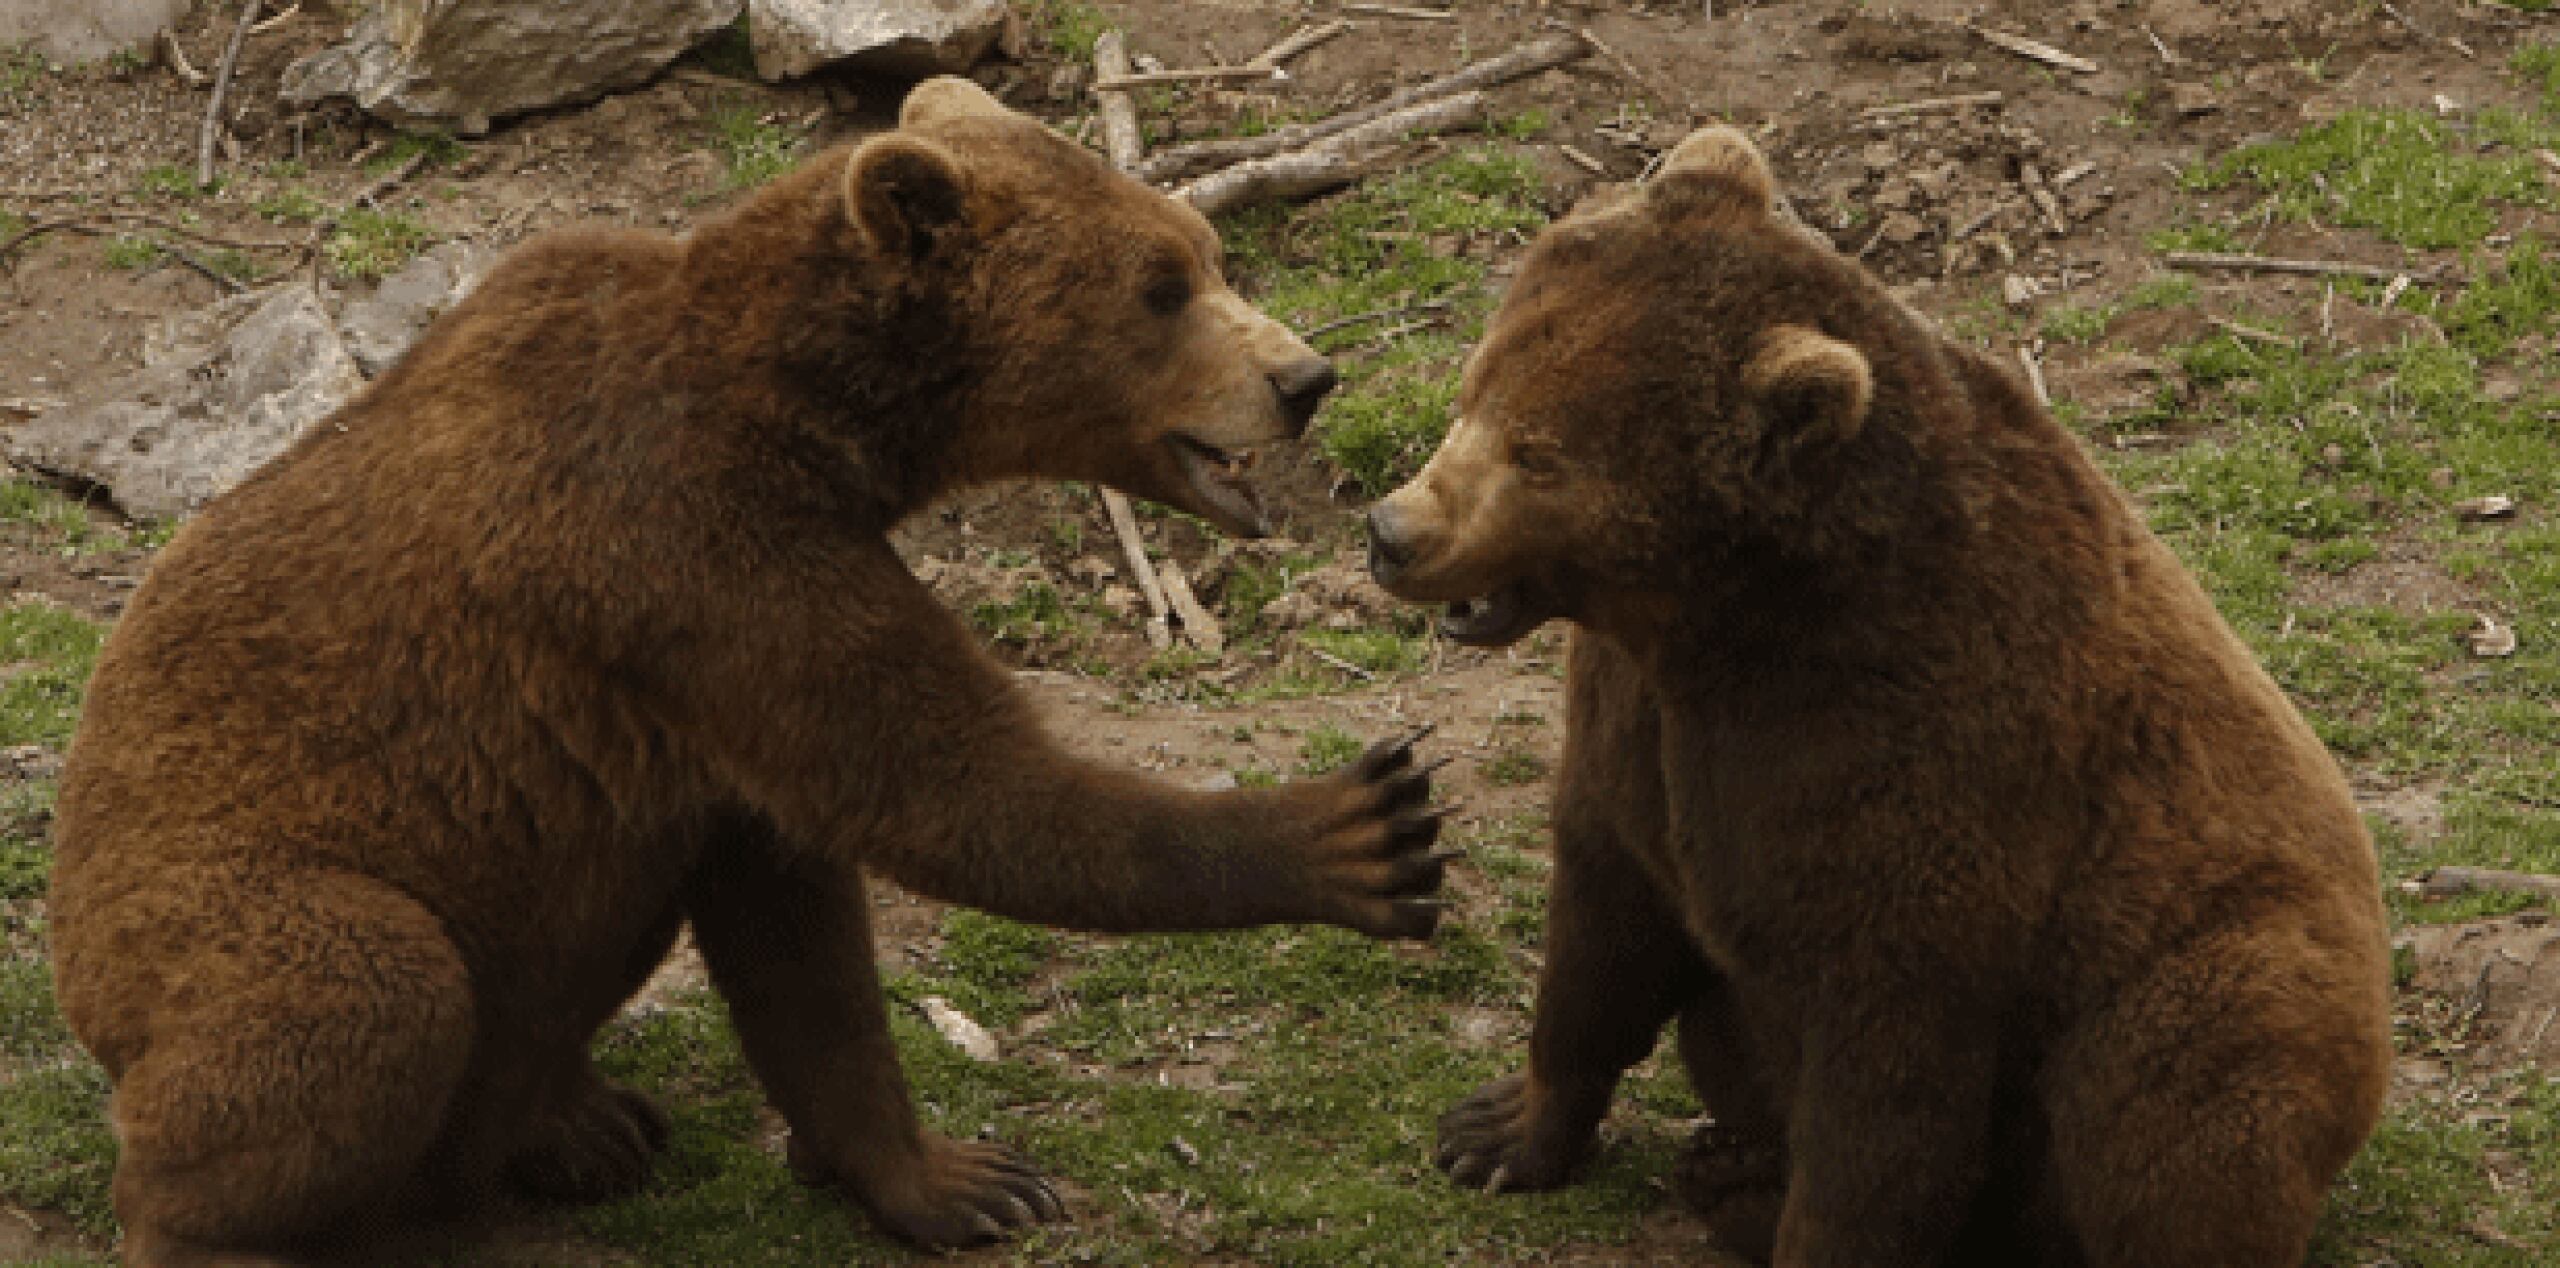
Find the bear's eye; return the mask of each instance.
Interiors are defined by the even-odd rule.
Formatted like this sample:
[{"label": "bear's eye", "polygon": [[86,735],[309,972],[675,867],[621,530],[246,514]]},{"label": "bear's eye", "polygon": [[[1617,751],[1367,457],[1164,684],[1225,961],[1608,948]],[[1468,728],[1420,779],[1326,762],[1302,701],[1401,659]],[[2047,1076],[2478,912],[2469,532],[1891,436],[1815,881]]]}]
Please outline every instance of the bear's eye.
[{"label": "bear's eye", "polygon": [[1168,272],[1159,275],[1147,285],[1142,300],[1150,311],[1159,317],[1171,317],[1182,311],[1193,298],[1193,287],[1190,277],[1184,272]]},{"label": "bear's eye", "polygon": [[1512,461],[1531,481],[1539,483],[1550,483],[1563,477],[1565,466],[1561,449],[1552,442],[1533,440],[1517,442],[1512,446]]}]

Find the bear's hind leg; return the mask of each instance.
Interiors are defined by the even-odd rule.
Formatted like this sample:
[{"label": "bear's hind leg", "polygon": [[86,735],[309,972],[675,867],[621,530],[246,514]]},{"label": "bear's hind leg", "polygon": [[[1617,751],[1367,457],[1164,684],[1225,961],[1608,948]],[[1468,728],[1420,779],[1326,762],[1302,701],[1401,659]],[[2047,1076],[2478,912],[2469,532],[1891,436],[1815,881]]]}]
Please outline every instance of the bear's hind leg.
[{"label": "bear's hind leg", "polygon": [[120,1149],[112,1189],[131,1264],[280,1263],[317,1242],[372,1236],[405,1214],[415,1170],[437,1136],[474,1042],[473,998],[467,969],[434,916],[399,892],[369,879],[337,873],[269,877],[219,910],[222,927],[184,929],[172,974],[131,1049],[118,1048],[112,1119]]},{"label": "bear's hind leg", "polygon": [[992,1241],[1027,1225],[1064,1216],[1063,1204],[1031,1165],[1000,1145],[949,1140],[925,1129],[914,1114],[878,980],[862,877],[851,867],[810,854],[790,855],[766,833],[750,832],[711,847],[691,883],[688,910],[714,982],[729,1005],[749,1064],[791,1129],[790,1165],[806,1182],[841,1186],[884,1230],[930,1249]]},{"label": "bear's hind leg", "polygon": [[504,1164],[505,1179],[518,1190],[544,1201],[586,1204],[627,1196],[645,1187],[655,1156],[664,1150],[671,1128],[665,1112],[642,1093],[607,1080],[595,1067],[584,1042],[648,982],[670,951],[683,924],[683,906],[673,903],[648,927],[620,973],[593,1001],[593,1008],[571,1028],[582,1041],[559,1062],[559,1073]]},{"label": "bear's hind leg", "polygon": [[1767,1263],[1774,1251],[1777,1222],[1783,1208],[1786,1179],[1783,1108],[1773,1103],[1764,1077],[1754,1066],[1746,1029],[1730,983],[1720,975],[1708,974],[1709,982],[1680,1010],[1678,1034],[1683,1063],[1711,1121],[1701,1125],[1678,1163],[1673,1182],[1674,1192],[1712,1228],[1718,1240],[1738,1257]]}]

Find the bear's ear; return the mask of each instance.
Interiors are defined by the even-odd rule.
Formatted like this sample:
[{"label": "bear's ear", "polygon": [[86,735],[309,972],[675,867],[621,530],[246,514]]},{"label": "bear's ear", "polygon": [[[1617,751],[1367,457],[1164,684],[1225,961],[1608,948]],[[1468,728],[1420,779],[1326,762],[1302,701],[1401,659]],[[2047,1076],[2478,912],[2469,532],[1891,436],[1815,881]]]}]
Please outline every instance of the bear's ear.
[{"label": "bear's ear", "polygon": [[944,75],[928,79],[916,85],[905,98],[901,108],[899,127],[908,128],[938,120],[975,115],[1003,116],[1011,112],[975,82],[959,76]]},{"label": "bear's ear", "polygon": [[1774,177],[1759,149],[1741,132],[1729,126],[1719,125],[1697,129],[1671,152],[1660,170],[1645,187],[1649,202],[1672,220],[1738,210],[1768,216],[1776,199]]},{"label": "bear's ear", "polygon": [[1764,412],[1780,422],[1772,439],[1798,443],[1820,440],[1844,440],[1856,434],[1864,422],[1873,398],[1873,374],[1867,358],[1851,344],[1804,326],[1777,325],[1761,333],[1741,374],[1745,389]]},{"label": "bear's ear", "polygon": [[966,217],[967,180],[959,163],[944,147],[922,138],[893,133],[881,135],[861,145],[847,163],[844,194],[849,215],[880,254],[920,259],[930,251],[937,236],[959,225]]}]

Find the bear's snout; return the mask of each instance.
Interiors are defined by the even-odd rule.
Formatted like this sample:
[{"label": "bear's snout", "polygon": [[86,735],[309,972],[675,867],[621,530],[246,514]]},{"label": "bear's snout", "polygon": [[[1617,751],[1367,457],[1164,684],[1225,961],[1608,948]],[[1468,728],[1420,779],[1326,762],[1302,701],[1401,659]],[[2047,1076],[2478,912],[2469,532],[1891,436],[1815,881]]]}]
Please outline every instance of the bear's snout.
[{"label": "bear's snout", "polygon": [[1292,438],[1303,436],[1322,401],[1338,383],[1339,377],[1332,363],[1322,356],[1310,356],[1273,372],[1268,376],[1289,420]]},{"label": "bear's snout", "polygon": [[1381,502],[1371,508],[1367,517],[1369,536],[1369,566],[1374,578],[1382,585],[1391,585],[1394,578],[1413,561],[1414,545],[1403,532],[1396,512],[1389,503]]}]

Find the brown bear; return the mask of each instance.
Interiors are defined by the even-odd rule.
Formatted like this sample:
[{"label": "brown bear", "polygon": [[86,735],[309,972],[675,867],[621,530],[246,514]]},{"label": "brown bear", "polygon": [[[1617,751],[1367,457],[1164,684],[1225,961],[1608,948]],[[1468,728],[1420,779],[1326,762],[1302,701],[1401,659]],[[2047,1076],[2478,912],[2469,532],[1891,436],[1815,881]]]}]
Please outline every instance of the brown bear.
[{"label": "brown bear", "polygon": [[1262,517],[1243,475],[1251,447],[1300,434],[1335,377],[1328,364],[1224,284],[1217,238],[1201,217],[959,79],[916,87],[895,130],[817,159],[683,238],[614,230],[554,233],[515,251],[390,373],[176,535],[108,642],[63,779],[53,909],[57,981],[66,1018],[114,1079],[115,1201],[133,1263],[284,1262],[349,1254],[397,1211],[470,1209],[511,1189],[574,1200],[632,1191],[666,1130],[654,1109],[594,1071],[587,1043],[690,926],[805,1178],[839,1187],[890,1232],[932,1247],[971,1242],[1062,1213],[1052,1188],[1005,1148],[926,1133],[910,1106],[877,979],[861,871],[1019,919],[1103,930],[1207,929],[1304,920],[1411,939],[1434,928],[1438,818],[1406,741],[1383,743],[1339,775],[1278,788],[1198,793],[1076,760],[1039,732],[1032,707],[892,553],[886,532],[938,493],[969,482],[1033,475],[1105,482],[1249,533]]},{"label": "brown bear", "polygon": [[2004,367],[1939,335],[1867,273],[1775,208],[1770,170],[1742,134],[1717,127],[1690,136],[1648,186],[1562,220],[1534,245],[1465,374],[1458,422],[1423,472],[1372,510],[1373,569],[1394,594],[1453,605],[1446,629],[1469,644],[1505,645],[1551,617],[1572,622],[1566,752],[1556,788],[1547,945],[1526,1071],[1486,1084],[1442,1118],[1438,1160],[1460,1183],[1495,1190],[1558,1186],[1589,1150],[1618,1080],[1675,1018],[1685,1067],[1711,1114],[1677,1186],[1739,1253],[1788,1265],[2278,1265],[2302,1259],[2327,1187],[2375,1124],[2389,1069],[2388,960],[2374,855],[2338,766],[2142,519]]}]

